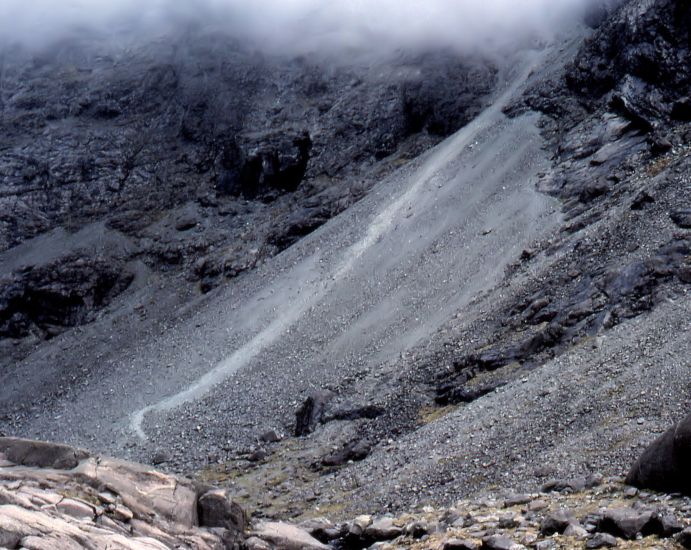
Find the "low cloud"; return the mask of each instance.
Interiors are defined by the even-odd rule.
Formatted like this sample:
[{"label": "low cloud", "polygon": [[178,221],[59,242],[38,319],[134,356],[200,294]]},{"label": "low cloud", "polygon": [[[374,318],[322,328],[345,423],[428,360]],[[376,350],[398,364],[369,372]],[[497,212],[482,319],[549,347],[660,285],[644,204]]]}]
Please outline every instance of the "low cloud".
[{"label": "low cloud", "polygon": [[168,32],[173,28],[192,23],[229,33],[256,46],[269,50],[292,53],[365,51],[380,52],[432,47],[454,48],[460,50],[502,48],[533,37],[548,38],[558,32],[564,23],[579,16],[585,8],[597,0],[185,0],[61,0],[3,0],[0,4],[0,41],[40,47],[65,37],[85,34],[150,36]]}]

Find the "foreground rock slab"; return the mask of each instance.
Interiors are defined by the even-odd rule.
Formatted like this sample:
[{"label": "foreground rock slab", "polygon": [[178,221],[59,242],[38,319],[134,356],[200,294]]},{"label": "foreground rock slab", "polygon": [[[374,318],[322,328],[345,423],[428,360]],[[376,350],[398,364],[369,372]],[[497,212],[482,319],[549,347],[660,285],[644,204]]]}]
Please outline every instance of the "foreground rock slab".
[{"label": "foreground rock slab", "polygon": [[200,486],[191,481],[161,473],[142,465],[92,455],[85,451],[64,446],[12,438],[0,438],[0,548],[56,549],[106,548],[142,550],[175,548],[194,549],[217,549],[236,548],[243,537],[247,519],[244,513],[225,492]]}]

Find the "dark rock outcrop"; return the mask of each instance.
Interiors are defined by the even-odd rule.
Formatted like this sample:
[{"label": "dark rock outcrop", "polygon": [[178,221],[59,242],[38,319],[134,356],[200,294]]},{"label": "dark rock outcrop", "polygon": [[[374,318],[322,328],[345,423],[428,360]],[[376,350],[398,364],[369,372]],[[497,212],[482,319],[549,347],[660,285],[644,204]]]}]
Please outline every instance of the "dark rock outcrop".
[{"label": "dark rock outcrop", "polygon": [[691,414],[655,441],[643,454],[632,468],[626,479],[627,483],[636,487],[674,493],[680,492],[691,496],[691,470],[689,466],[691,462]]},{"label": "dark rock outcrop", "polygon": [[[660,91],[660,97],[641,103],[656,110],[665,109],[688,90],[691,74],[688,62],[691,26],[691,8],[688,3],[674,0],[656,0],[652,2],[623,2],[621,7],[601,25],[594,37],[582,47],[568,75],[568,82],[572,89],[590,97],[600,97],[619,86],[628,87],[632,85],[643,88],[647,85],[653,86]],[[620,88],[624,101],[634,98]],[[654,112],[654,118],[663,113]]]},{"label": "dark rock outcrop", "polygon": [[322,419],[328,403],[333,397],[333,393],[328,391],[318,391],[309,396],[299,408],[296,412],[295,436],[300,437],[308,434],[312,432]]}]

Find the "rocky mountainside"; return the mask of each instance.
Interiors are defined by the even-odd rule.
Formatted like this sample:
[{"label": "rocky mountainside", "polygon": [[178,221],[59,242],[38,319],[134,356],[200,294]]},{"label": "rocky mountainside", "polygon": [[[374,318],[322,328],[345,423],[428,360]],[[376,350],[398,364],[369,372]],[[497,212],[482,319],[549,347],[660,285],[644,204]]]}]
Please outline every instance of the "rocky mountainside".
[{"label": "rocky mountainside", "polygon": [[119,47],[106,40],[67,40],[40,54],[20,47],[3,51],[0,63],[0,125],[4,137],[0,162],[0,262],[3,278],[0,299],[0,338],[29,341],[28,345],[89,321],[136,280],[146,285],[151,272],[165,280],[178,274],[205,292],[281,251],[359,199],[383,175],[464,125],[477,114],[494,82],[494,70],[489,61],[459,58],[450,54],[405,56],[372,66],[344,65],[342,61],[268,58],[225,37],[197,31],[163,36],[154,42],[131,41]]},{"label": "rocky mountainside", "polygon": [[[691,6],[682,0],[628,0],[607,5],[548,42],[525,44],[501,59],[433,52],[376,60],[265,56],[222,36],[191,28],[186,34],[116,47],[95,38],[66,42],[48,52],[4,50],[0,67],[0,175],[0,430],[6,435],[54,440],[150,464],[195,478],[186,487],[219,487],[256,522],[237,539],[190,524],[173,536],[248,548],[509,548],[689,547],[689,405],[691,401],[691,68]],[[0,527],[10,505],[51,516],[21,491],[22,463],[7,454],[0,478],[14,496],[0,499]],[[147,526],[129,521],[128,536],[146,536]],[[113,515],[102,501],[92,520]],[[23,531],[11,544],[28,546]]]}]

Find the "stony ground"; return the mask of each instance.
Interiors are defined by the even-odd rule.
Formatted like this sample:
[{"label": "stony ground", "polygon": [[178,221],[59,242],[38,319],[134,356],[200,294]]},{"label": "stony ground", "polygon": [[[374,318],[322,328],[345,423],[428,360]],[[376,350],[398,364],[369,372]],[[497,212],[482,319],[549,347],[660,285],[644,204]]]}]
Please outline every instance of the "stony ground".
[{"label": "stony ground", "polygon": [[52,548],[107,548],[145,550],[169,548],[266,550],[299,548],[303,550],[351,549],[518,550],[529,547],[544,550],[560,548],[687,548],[691,546],[691,500],[677,495],[660,495],[624,486],[619,479],[609,479],[597,474],[574,481],[552,480],[535,493],[486,493],[483,498],[459,500],[449,507],[417,506],[400,515],[361,515],[339,523],[326,518],[317,506],[300,522],[247,521],[246,513],[227,492],[205,484],[163,474],[141,465],[91,455],[86,451],[34,441],[0,438],[0,542],[3,548],[37,550]]}]

